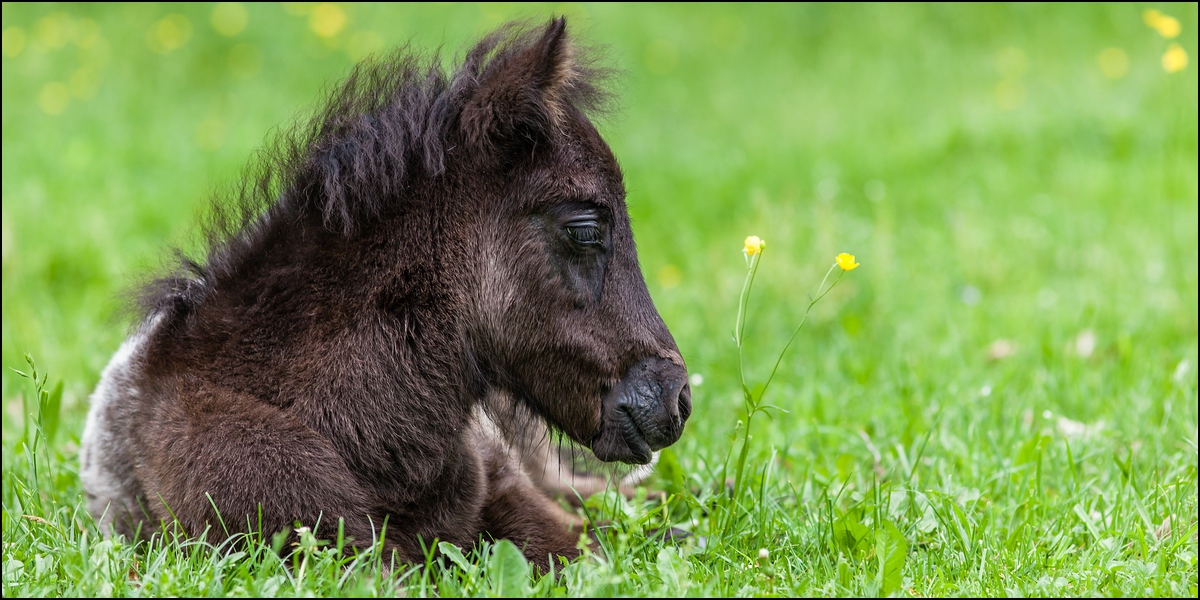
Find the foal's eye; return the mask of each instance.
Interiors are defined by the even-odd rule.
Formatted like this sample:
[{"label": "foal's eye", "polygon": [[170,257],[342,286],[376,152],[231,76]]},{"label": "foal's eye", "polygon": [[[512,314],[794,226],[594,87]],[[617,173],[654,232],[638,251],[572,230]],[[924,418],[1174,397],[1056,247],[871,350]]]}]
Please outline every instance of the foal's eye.
[{"label": "foal's eye", "polygon": [[600,227],[596,221],[581,221],[566,224],[566,230],[569,236],[577,242],[582,244],[589,245],[599,244],[603,241]]}]

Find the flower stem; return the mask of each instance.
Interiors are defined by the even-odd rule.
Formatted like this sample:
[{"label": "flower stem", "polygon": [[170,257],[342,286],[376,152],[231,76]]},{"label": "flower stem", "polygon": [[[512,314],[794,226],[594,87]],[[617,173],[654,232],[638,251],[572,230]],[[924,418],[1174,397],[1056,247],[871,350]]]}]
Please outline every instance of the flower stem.
[{"label": "flower stem", "polygon": [[[777,358],[776,362],[771,373],[766,382],[760,395],[760,401],[773,379],[784,356],[797,335],[806,322],[812,307],[835,287],[846,271],[842,270],[831,286],[812,300],[811,300],[800,323],[795,329]],[[827,273],[818,290],[823,287],[833,269],[838,267],[835,264]]]},{"label": "flower stem", "polygon": [[826,290],[825,285],[829,277],[838,266],[835,262],[827,272],[818,288],[818,294],[811,299],[800,322],[779,354],[769,377],[756,399],[746,383],[744,377],[741,327],[744,327],[743,308],[748,302],[748,295],[755,271],[758,265],[756,260],[752,265],[743,289],[743,297],[739,303],[737,344],[738,348],[739,365],[743,394],[747,412],[743,441],[736,465],[732,498],[734,502],[738,500],[743,481],[744,469],[748,456],[750,436],[750,428],[754,415],[760,410],[761,402],[776,374],[784,356],[798,334],[805,324],[813,306],[829,293],[839,283],[846,270],[841,270],[833,283]]},{"label": "flower stem", "polygon": [[761,249],[759,253],[749,258],[750,264],[739,299],[738,312],[735,324],[735,343],[738,349],[739,367],[739,376],[742,385],[745,389],[745,378],[744,374],[742,345],[749,295],[760,261]]},{"label": "flower stem", "polygon": [[[734,339],[738,352],[739,380],[749,409],[749,393],[745,380],[744,365],[743,340],[745,321],[748,304],[748,298],[760,261],[762,248],[754,256],[748,256],[748,269],[739,298],[738,311],[734,331]],[[727,470],[730,454],[727,454],[722,470],[721,480],[725,482],[727,475]],[[736,428],[733,441],[736,442]],[[745,458],[740,458],[738,462],[743,462]],[[732,453],[732,443],[729,451]]]}]

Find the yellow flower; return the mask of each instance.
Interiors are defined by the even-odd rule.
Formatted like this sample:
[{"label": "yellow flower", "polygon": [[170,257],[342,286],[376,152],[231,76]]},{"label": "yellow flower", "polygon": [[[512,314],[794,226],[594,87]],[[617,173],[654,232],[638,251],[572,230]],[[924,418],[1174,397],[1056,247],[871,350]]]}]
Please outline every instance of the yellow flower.
[{"label": "yellow flower", "polygon": [[1189,60],[1186,50],[1177,43],[1172,43],[1162,57],[1162,64],[1164,69],[1171,74],[1182,70],[1187,67]]},{"label": "yellow flower", "polygon": [[765,246],[765,241],[757,236],[751,235],[746,238],[744,244],[744,253],[747,257],[751,257],[755,255],[760,254]]},{"label": "yellow flower", "polygon": [[853,255],[846,253],[842,253],[836,256],[836,262],[839,267],[846,271],[852,270],[858,267],[859,263],[855,262],[855,258]]},{"label": "yellow flower", "polygon": [[1172,39],[1178,36],[1181,30],[1181,26],[1179,22],[1176,18],[1166,15],[1155,9],[1149,9],[1143,12],[1143,21],[1150,27],[1154,29],[1163,37],[1167,39]]},{"label": "yellow flower", "polygon": [[1173,17],[1168,16],[1164,16],[1157,21],[1155,28],[1161,36],[1167,39],[1173,39],[1180,34],[1181,28],[1179,21]]}]

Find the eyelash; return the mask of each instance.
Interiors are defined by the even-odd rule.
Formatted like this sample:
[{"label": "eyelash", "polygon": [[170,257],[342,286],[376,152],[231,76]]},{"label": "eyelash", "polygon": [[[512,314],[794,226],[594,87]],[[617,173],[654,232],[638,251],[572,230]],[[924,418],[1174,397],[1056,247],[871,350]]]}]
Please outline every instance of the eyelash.
[{"label": "eyelash", "polygon": [[572,239],[581,244],[590,245],[600,244],[602,241],[602,236],[600,228],[596,222],[592,221],[572,223],[566,225],[566,230],[568,234]]}]

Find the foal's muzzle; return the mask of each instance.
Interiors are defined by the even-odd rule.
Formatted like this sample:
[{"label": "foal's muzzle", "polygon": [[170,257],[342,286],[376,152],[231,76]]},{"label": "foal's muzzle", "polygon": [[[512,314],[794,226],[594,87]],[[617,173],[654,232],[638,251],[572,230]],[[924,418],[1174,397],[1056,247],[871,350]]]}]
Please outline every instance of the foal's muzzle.
[{"label": "foal's muzzle", "polygon": [[678,440],[691,410],[691,395],[685,368],[671,361],[655,357],[645,359],[635,364],[603,400],[601,429],[592,442],[592,452],[602,461],[618,461],[634,464],[645,464],[651,461],[652,452],[668,446]]}]

